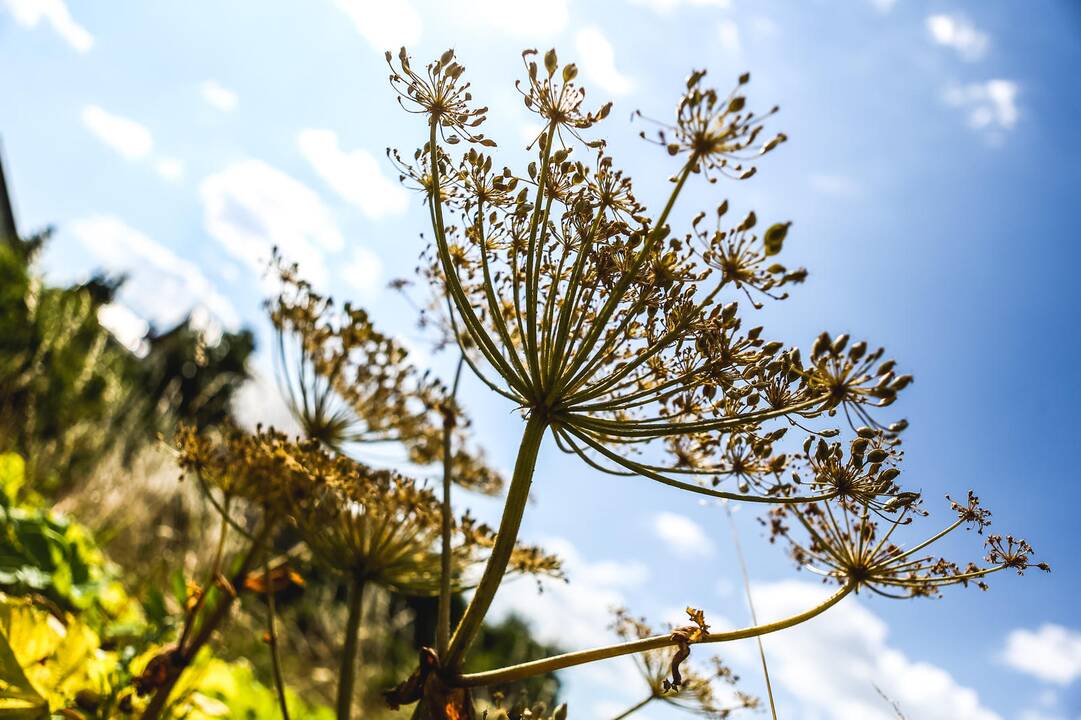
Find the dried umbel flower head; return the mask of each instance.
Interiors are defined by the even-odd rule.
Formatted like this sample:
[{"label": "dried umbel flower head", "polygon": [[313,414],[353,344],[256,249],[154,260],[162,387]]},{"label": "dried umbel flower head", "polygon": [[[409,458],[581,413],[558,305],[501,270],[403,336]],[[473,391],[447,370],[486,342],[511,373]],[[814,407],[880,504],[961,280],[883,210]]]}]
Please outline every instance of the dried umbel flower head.
[{"label": "dried umbel flower head", "polygon": [[[332,569],[411,596],[429,596],[439,593],[440,558],[441,500],[431,491],[395,471],[375,469],[342,456],[332,456],[316,444],[300,443],[285,448],[301,471],[292,477],[293,487],[285,510],[318,560]],[[493,543],[493,532],[467,514],[452,523],[451,585],[460,591],[471,584],[471,573],[486,557]],[[508,569],[509,573],[562,578],[559,560],[534,546],[517,546]]]},{"label": "dried umbel flower head", "polygon": [[676,123],[663,126],[657,133],[657,141],[672,155],[686,154],[691,160],[694,172],[703,172],[712,182],[716,179],[714,171],[741,180],[755,175],[756,168],[750,161],[771,151],[788,138],[781,132],[765,142],[760,141],[764,120],[779,110],[776,106],[761,116],[748,110],[746,97],[740,93],[750,79],[749,73],[740,74],[736,87],[726,94],[701,85],[707,71],[697,70],[688,77],[685,92],[678,105]]},{"label": "dried umbel flower head", "polygon": [[434,133],[437,128],[443,140],[452,144],[458,142],[460,138],[490,146],[495,144],[474,130],[485,121],[487,107],[472,107],[472,98],[468,83],[460,81],[465,68],[455,61],[454,50],[446,50],[437,61],[427,65],[423,74],[413,70],[407,53],[403,47],[399,53],[397,68],[393,63],[392,54],[388,51],[384,57],[391,68],[390,82],[399,95],[399,103],[409,112],[426,115]]},{"label": "dried umbel flower head", "polygon": [[[647,687],[648,696],[633,709],[637,710],[652,701],[662,701],[679,708],[709,718],[727,718],[737,711],[758,709],[760,701],[754,697],[734,689],[740,678],[716,656],[709,658],[707,670],[675,664],[675,674],[680,675],[678,684],[669,678],[673,675],[673,653],[682,653],[683,647],[676,650],[664,648],[634,654],[635,663]],[[623,607],[615,611],[613,628],[622,641],[641,640],[655,636],[656,632],[641,618],[635,618]]]},{"label": "dried umbel flower head", "polygon": [[[783,299],[780,288],[804,280],[805,270],[789,270],[776,262],[789,228],[786,223],[771,224],[759,238],[753,212],[734,228],[707,233],[697,225],[684,237],[673,237],[668,220],[690,174],[718,170],[744,176],[749,173],[734,159],[745,151],[768,152],[784,137],[759,145],[763,118],[746,111],[743,95],[702,89],[703,73],[695,73],[679,106],[669,150],[684,158],[672,192],[660,213],[650,219],[634,194],[633,183],[596,144],[581,137],[607,115],[607,105],[595,113],[584,112],[573,65],[560,69],[554,51],[544,55],[543,67],[528,50],[526,102],[545,122],[535,160],[522,175],[496,165],[493,158],[472,149],[456,165],[439,145],[434,125],[416,158],[428,157],[424,172],[408,170],[426,192],[433,220],[434,246],[421,270],[442,294],[450,325],[475,373],[490,388],[522,407],[542,433],[550,428],[560,448],[607,472],[647,476],[670,485],[717,497],[772,501],[783,496],[776,488],[774,461],[734,470],[705,451],[724,434],[744,436],[744,446],[763,446],[764,423],[776,418],[812,418],[842,404],[880,403],[880,395],[867,390],[866,370],[841,378],[843,392],[824,375],[835,368],[803,368],[799,354],[763,337],[761,327],[744,328],[736,303],[725,300],[726,291]],[[698,444],[699,461],[670,463],[651,459],[665,450]],[[740,493],[708,483],[730,475],[755,476]],[[596,156],[593,161],[574,159],[577,144]],[[808,498],[784,497],[786,503]]]},{"label": "dried umbel flower head", "polygon": [[193,474],[205,487],[217,489],[224,497],[244,500],[259,506],[269,507],[277,503],[288,486],[287,476],[297,471],[289,455],[279,452],[280,445],[287,442],[286,436],[271,428],[260,428],[254,433],[228,427],[213,433],[201,433],[191,426],[180,426],[174,440],[178,452],[177,461],[182,472]]},{"label": "dried umbel flower head", "polygon": [[333,299],[317,293],[308,282],[298,276],[296,267],[285,264],[278,258],[275,266],[283,289],[267,306],[276,331],[278,379],[289,408],[306,436],[339,453],[377,443],[398,443],[406,449],[409,461],[423,467],[442,462],[442,435],[445,422],[453,425],[452,477],[457,484],[487,493],[497,492],[503,481],[486,463],[482,451],[469,441],[469,421],[451,397],[446,387],[436,378],[412,365],[405,348],[396,340],[376,330],[366,311],[347,303],[338,309]]},{"label": "dried umbel flower head", "polygon": [[975,528],[981,535],[990,522],[990,512],[980,506],[977,496],[970,492],[966,503],[950,502],[958,518],[941,531],[906,547],[900,543],[895,532],[909,523],[914,510],[910,504],[886,509],[892,516],[876,511],[870,504],[845,498],[807,506],[783,506],[772,510],[770,525],[773,537],[787,539],[792,556],[800,566],[839,584],[852,586],[857,592],[864,588],[884,597],[901,598],[939,595],[942,588],[952,585],[973,585],[986,590],[985,576],[1010,568],[1020,574],[1032,567],[1045,571],[1051,570],[1046,563],[1034,561],[1032,547],[1024,540],[993,534],[986,535],[984,564],[970,562],[964,565],[927,553],[927,548],[961,527]]}]

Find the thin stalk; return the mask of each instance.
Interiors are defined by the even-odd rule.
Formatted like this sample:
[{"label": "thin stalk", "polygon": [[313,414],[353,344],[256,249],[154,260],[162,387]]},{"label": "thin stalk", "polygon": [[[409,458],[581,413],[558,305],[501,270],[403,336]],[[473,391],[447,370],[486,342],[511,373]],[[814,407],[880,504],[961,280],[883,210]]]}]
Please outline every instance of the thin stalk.
[{"label": "thin stalk", "polygon": [[287,703],[276,629],[276,611],[274,587],[271,581],[270,562],[271,549],[269,543],[265,543],[264,562],[264,577],[267,607],[267,633],[271,659],[272,670],[278,702],[283,720],[290,720]]},{"label": "thin stalk", "polygon": [[[452,680],[453,685],[465,687],[499,685],[509,683],[575,666],[621,656],[679,645],[680,640],[670,634],[654,636],[634,641],[563,654],[496,670],[460,675]],[[832,607],[856,588],[855,583],[847,583],[825,601],[806,611],[775,622],[722,633],[710,633],[695,644],[725,642],[750,638],[786,629],[811,619]]]},{"label": "thin stalk", "polygon": [[534,409],[530,414],[525,428],[495,541],[482,577],[467,608],[451,640],[448,653],[443,663],[443,668],[455,673],[460,667],[466,653],[477,634],[502,580],[515,545],[527,501],[538,454],[548,424],[547,415]]},{"label": "thin stalk", "polygon": [[[178,659],[173,663],[169,675],[154,693],[142,716],[142,720],[157,720],[162,716],[172,692],[187,666],[197,653],[210,639],[213,633],[228,615],[236,596],[230,593],[224,593],[209,616],[203,621],[198,631],[187,645],[177,647]],[[266,537],[270,535],[271,527],[268,523],[261,531],[244,556],[230,581],[234,587],[241,582],[251,569]],[[194,623],[197,618],[191,618],[190,622]],[[191,633],[187,630],[185,636]]]},{"label": "thin stalk", "polygon": [[464,352],[458,361],[448,407],[444,418],[443,437],[443,484],[441,530],[441,568],[440,589],[437,613],[437,631],[436,635],[437,653],[441,656],[445,655],[449,646],[451,606],[451,575],[452,571],[451,554],[452,513],[451,498],[452,433],[456,418],[456,399],[464,363]]},{"label": "thin stalk", "polygon": [[[724,505],[731,529],[734,547],[738,560],[752,623],[758,625],[757,616],[750,587],[749,574],[739,538],[736,524],[728,504]],[[762,638],[756,637],[771,713],[773,720],[777,720],[777,713]]]},{"label": "thin stalk", "polygon": [[657,697],[653,694],[650,695],[613,718],[611,720],[623,720],[644,707]]},{"label": "thin stalk", "polygon": [[362,614],[363,593],[365,582],[361,574],[355,573],[351,579],[348,600],[348,614],[345,635],[345,643],[341,659],[337,699],[337,720],[348,720],[351,716],[359,642],[359,630]]}]

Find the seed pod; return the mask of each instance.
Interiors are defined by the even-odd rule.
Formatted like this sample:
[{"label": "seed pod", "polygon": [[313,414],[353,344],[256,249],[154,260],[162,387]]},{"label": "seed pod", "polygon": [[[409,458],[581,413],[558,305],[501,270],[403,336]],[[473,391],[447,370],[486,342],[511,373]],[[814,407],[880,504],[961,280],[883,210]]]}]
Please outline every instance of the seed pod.
[{"label": "seed pod", "polygon": [[843,351],[849,338],[848,334],[842,334],[835,339],[831,346],[831,350],[834,355],[840,355]]},{"label": "seed pod", "polygon": [[862,358],[866,351],[867,345],[865,341],[860,341],[852,346],[849,351],[849,360],[854,363],[857,362]]},{"label": "seed pod", "polygon": [[571,63],[564,67],[562,75],[563,82],[566,83],[573,81],[577,74],[577,68],[575,64]]},{"label": "seed pod", "polygon": [[545,67],[549,75],[552,76],[557,68],[557,57],[555,49],[551,49],[545,53],[544,59]]},{"label": "seed pod", "polygon": [[899,476],[900,472],[899,468],[888,468],[880,474],[880,480],[887,482],[892,482],[895,478]]},{"label": "seed pod", "polygon": [[[769,256],[775,255],[781,252],[791,222],[772,224],[764,234],[763,241],[766,255]],[[783,266],[776,266],[780,268],[780,272],[784,272]]]},{"label": "seed pod", "polygon": [[862,426],[856,430],[857,435],[862,438],[867,438],[869,439],[875,437],[875,430],[867,426]]},{"label": "seed pod", "polygon": [[818,357],[822,355],[830,345],[831,340],[828,332],[824,332],[817,337],[812,346],[812,357]]},{"label": "seed pod", "polygon": [[867,457],[870,462],[875,463],[880,463],[887,459],[889,455],[886,451],[880,448],[875,448],[868,453]]}]

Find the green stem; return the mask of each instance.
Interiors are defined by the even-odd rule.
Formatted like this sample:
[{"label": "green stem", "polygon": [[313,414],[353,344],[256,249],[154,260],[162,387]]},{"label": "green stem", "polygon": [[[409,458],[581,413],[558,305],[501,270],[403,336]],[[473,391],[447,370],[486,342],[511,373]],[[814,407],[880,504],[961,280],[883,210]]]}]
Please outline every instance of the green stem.
[{"label": "green stem", "polygon": [[[496,670],[462,675],[453,679],[452,684],[465,687],[501,685],[579,665],[630,654],[669,647],[679,644],[679,640],[670,634],[655,636],[634,641],[564,654]],[[820,604],[804,612],[772,623],[721,633],[710,633],[694,644],[725,642],[755,637],[789,628],[815,617],[836,604],[855,589],[856,585],[850,582]]]},{"label": "green stem", "polygon": [[[212,612],[201,624],[198,632],[187,645],[177,647],[178,659],[173,665],[169,675],[157,689],[143,713],[142,720],[156,720],[162,716],[172,692],[188,665],[198,652],[210,639],[213,633],[228,615],[236,596],[230,593],[224,593],[215,606]],[[243,581],[254,564],[257,553],[261,548],[264,540],[271,533],[271,527],[268,523],[260,532],[244,556],[230,581],[234,588]],[[195,623],[197,618],[192,617],[188,622]],[[185,630],[185,636],[190,635],[190,631]],[[205,592],[212,592],[209,587]]]},{"label": "green stem", "polygon": [[351,579],[348,600],[348,614],[345,635],[345,643],[341,659],[337,699],[337,720],[348,720],[351,716],[359,641],[359,630],[362,614],[364,578],[357,572]]},{"label": "green stem", "polygon": [[445,655],[449,646],[451,606],[451,575],[452,571],[451,554],[452,526],[451,488],[452,458],[452,433],[456,418],[456,399],[465,359],[464,351],[458,362],[448,407],[445,412],[443,431],[443,480],[441,541],[441,568],[440,589],[437,613],[437,631],[436,635],[437,651],[440,656]]},{"label": "green stem", "polygon": [[442,664],[444,669],[453,673],[459,670],[465,655],[478,632],[502,580],[515,545],[527,501],[538,454],[548,423],[546,413],[532,410],[525,428],[495,541],[482,577],[466,610],[452,638],[447,655]]},{"label": "green stem", "polygon": [[656,698],[655,694],[651,694],[641,701],[630,707],[612,719],[613,720],[623,720],[644,707]]},{"label": "green stem", "polygon": [[276,627],[276,615],[275,594],[270,571],[270,560],[271,548],[267,542],[264,557],[264,580],[266,587],[267,615],[267,631],[271,660],[272,670],[278,702],[283,720],[290,720],[287,704],[284,679],[281,664]]}]

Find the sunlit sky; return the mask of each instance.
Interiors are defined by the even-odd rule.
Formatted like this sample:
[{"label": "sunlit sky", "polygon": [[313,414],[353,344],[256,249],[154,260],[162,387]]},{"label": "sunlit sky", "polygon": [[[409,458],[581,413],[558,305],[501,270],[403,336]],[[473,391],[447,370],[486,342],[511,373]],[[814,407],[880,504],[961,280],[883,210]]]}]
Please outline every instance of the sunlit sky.
[{"label": "sunlit sky", "polygon": [[[122,338],[150,323],[164,328],[193,310],[226,328],[250,326],[267,345],[262,268],[275,244],[322,289],[359,302],[445,375],[453,357],[428,357],[411,308],[385,283],[412,274],[427,219],[419,197],[401,188],[383,152],[388,145],[410,151],[424,140],[423,123],[400,110],[388,85],[383,51],[406,43],[418,63],[454,46],[490,116],[486,132],[500,143],[499,160],[522,170],[536,125],[513,88],[525,47],[557,47],[562,60],[577,61],[591,101],[616,101],[604,128],[613,156],[634,175],[641,200],[658,207],[674,160],[638,139],[632,110],[663,118],[670,113],[688,70],[704,67],[722,90],[749,69],[752,106],[782,105],[773,127],[792,138],[747,182],[696,183],[677,208],[677,225],[728,197],[736,211],[755,209],[763,221],[793,220],[783,259],[812,273],[791,299],[758,312],[770,335],[804,347],[824,328],[884,345],[917,380],[894,409],[909,420],[904,480],[939,510],[941,495],[976,488],[1000,528],[1025,536],[1054,567],[1053,575],[995,576],[990,593],[959,589],[940,600],[849,599],[802,628],[765,639],[782,718],[863,720],[896,717],[876,685],[912,720],[1081,719],[1081,637],[1075,411],[1078,401],[1077,193],[1081,185],[1081,6],[1068,2],[645,0],[598,2],[579,0],[372,3],[365,0],[173,3],[0,0],[0,137],[20,228],[57,227],[42,266],[56,281],[84,278],[97,268],[130,275],[109,321]],[[572,580],[539,596],[529,581],[509,586],[497,609],[525,611],[541,637],[573,650],[610,640],[608,607],[622,603],[662,625],[688,605],[703,607],[716,628],[749,622],[725,512],[647,480],[599,476],[546,443],[522,534],[563,554]],[[761,620],[804,609],[827,591],[765,541],[750,509],[735,511]],[[609,718],[647,693],[627,660],[564,673],[572,718]],[[501,468],[511,468],[521,427],[510,408],[472,381],[464,393],[481,439]],[[281,421],[267,355],[255,363],[261,380],[243,399],[245,417]],[[753,642],[719,648],[752,692],[763,692]],[[949,544],[965,559],[981,550],[971,533]],[[655,703],[641,717],[674,718],[677,712]],[[492,518],[496,504],[475,500],[480,515]]]}]

